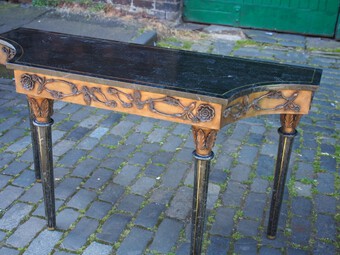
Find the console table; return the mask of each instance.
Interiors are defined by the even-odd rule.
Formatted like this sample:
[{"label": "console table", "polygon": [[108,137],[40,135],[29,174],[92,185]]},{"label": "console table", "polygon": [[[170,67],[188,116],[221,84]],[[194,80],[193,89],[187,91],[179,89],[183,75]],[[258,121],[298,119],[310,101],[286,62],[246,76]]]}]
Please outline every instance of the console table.
[{"label": "console table", "polygon": [[296,128],[302,115],[308,114],[314,93],[319,85],[322,71],[319,69],[237,58],[144,46],[113,41],[21,28],[0,35],[0,62],[10,69],[14,69],[16,92],[27,95],[30,113],[33,153],[36,178],[42,182],[48,229],[56,229],[55,204],[51,133],[53,106],[54,99],[68,102],[191,125],[195,146],[194,154],[195,168],[192,220],[191,254],[200,254],[205,223],[205,215],[210,164],[214,154],[212,150],[218,131],[224,126],[244,118],[265,114],[280,114],[279,144],[267,234],[270,239],[275,238],[285,182],[293,141],[297,133]]}]

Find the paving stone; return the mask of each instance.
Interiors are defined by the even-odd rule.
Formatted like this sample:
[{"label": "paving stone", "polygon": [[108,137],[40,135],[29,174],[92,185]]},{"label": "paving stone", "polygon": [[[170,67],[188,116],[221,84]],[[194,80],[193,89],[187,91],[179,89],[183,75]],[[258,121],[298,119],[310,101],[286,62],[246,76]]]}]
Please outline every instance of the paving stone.
[{"label": "paving stone", "polygon": [[280,255],[282,254],[280,250],[278,249],[273,248],[269,247],[264,247],[266,246],[262,247],[261,246],[259,253],[259,255]]},{"label": "paving stone", "polygon": [[237,229],[239,233],[240,233],[245,236],[257,236],[258,228],[260,224],[260,222],[252,220],[245,219],[241,219],[238,223]]},{"label": "paving stone", "polygon": [[242,164],[238,164],[233,168],[231,170],[231,175],[230,179],[234,181],[241,182],[247,181],[248,179],[249,174],[251,170],[250,166]]},{"label": "paving stone", "polygon": [[249,193],[246,199],[245,203],[244,216],[251,218],[260,219],[262,218],[263,212],[265,205],[267,196],[265,195],[267,194],[255,193]]},{"label": "paving stone", "polygon": [[179,246],[179,247],[176,252],[176,255],[186,255],[190,253],[190,243],[184,243],[180,245]]},{"label": "paving stone", "polygon": [[12,176],[2,175],[1,173],[0,178],[0,189],[4,188],[13,177]]},{"label": "paving stone", "polygon": [[141,229],[137,227],[134,227],[130,232],[126,238],[125,238],[120,246],[117,251],[117,255],[136,254],[143,254],[145,249],[147,245],[151,240],[153,235],[153,233],[147,230]]},{"label": "paving stone", "polygon": [[88,179],[84,185],[85,188],[99,189],[101,187],[112,177],[113,173],[114,172],[104,169],[98,169],[98,170],[94,172],[92,176]]},{"label": "paving stone", "polygon": [[99,126],[99,127],[96,128],[89,136],[93,138],[100,139],[110,130],[108,128]]},{"label": "paving stone", "polygon": [[83,255],[95,255],[93,254],[100,255],[108,255],[112,254],[112,247],[109,245],[102,244],[97,242],[93,242],[84,250]]},{"label": "paving stone", "polygon": [[18,141],[17,141],[11,145],[6,149],[6,151],[13,152],[19,152],[27,147],[27,146],[31,144],[31,138],[27,136],[22,138]]},{"label": "paving stone", "polygon": [[176,149],[178,149],[182,143],[184,141],[179,137],[174,135],[170,135],[172,136],[167,137],[167,141],[162,145],[162,150],[172,152],[176,151]]},{"label": "paving stone", "polygon": [[136,152],[129,160],[129,164],[135,165],[137,164],[142,166],[146,165],[146,164],[150,159],[150,155],[146,153],[142,152]]},{"label": "paving stone", "polygon": [[223,204],[229,206],[239,206],[244,193],[246,190],[246,186],[234,181],[229,181],[228,184],[227,189],[223,195],[222,196]]},{"label": "paving stone", "polygon": [[332,193],[336,190],[334,188],[334,184],[335,178],[334,180],[334,175],[330,173],[318,173],[318,183],[317,188],[319,192],[324,193]]},{"label": "paving stone", "polygon": [[32,206],[27,204],[21,203],[17,203],[11,207],[2,217],[0,220],[0,229],[9,230],[11,230],[18,226],[22,219],[29,214],[29,213],[32,209]]},{"label": "paving stone", "polygon": [[122,136],[122,137],[126,135],[135,125],[135,123],[128,121],[122,120],[124,121],[121,121],[115,126],[111,129],[110,133],[115,135],[118,136]]},{"label": "paving stone", "polygon": [[55,194],[56,198],[65,200],[73,194],[74,194],[82,181],[82,179],[69,177],[70,178],[66,178],[60,183],[59,183],[55,189]]},{"label": "paving stone", "polygon": [[125,186],[129,185],[132,181],[136,177],[140,170],[140,167],[135,166],[131,165],[127,165],[123,167],[119,173],[113,180],[113,182],[119,184],[123,186]]},{"label": "paving stone", "polygon": [[98,222],[99,221],[83,217],[76,226],[65,238],[61,244],[61,248],[65,248],[71,250],[77,250],[81,248],[86,242],[90,235],[97,229],[98,226]]},{"label": "paving stone", "polygon": [[53,154],[56,156],[61,156],[67,152],[72,149],[75,143],[74,141],[68,140],[63,140],[53,146]]},{"label": "paving stone", "polygon": [[67,206],[72,207],[78,209],[84,209],[95,199],[97,195],[96,192],[83,189],[82,189],[78,191],[67,204]]},{"label": "paving stone", "polygon": [[234,252],[237,254],[241,255],[256,254],[257,252],[257,242],[254,240],[250,238],[243,238],[238,240],[237,240],[234,245]]},{"label": "paving stone", "polygon": [[136,126],[135,131],[139,133],[148,133],[153,129],[154,125],[154,123],[150,122],[146,119],[144,120],[140,123],[140,124]]},{"label": "paving stone", "polygon": [[87,118],[82,120],[79,124],[79,127],[91,128],[90,129],[97,125],[97,123],[99,123],[102,118],[102,116],[98,115],[92,115],[94,114],[90,115],[91,116]]},{"label": "paving stone", "polygon": [[29,220],[19,226],[11,236],[7,239],[6,243],[13,246],[18,248],[22,248],[26,246],[29,242],[31,242],[36,234],[41,231],[46,224],[46,221],[35,217],[30,217]]},{"label": "paving stone", "polygon": [[120,122],[121,118],[122,118],[122,114],[113,112],[109,112],[108,115],[108,117],[101,122],[100,125],[108,128],[112,127],[115,123]]},{"label": "paving stone", "polygon": [[172,248],[176,243],[179,237],[180,232],[183,226],[181,222],[171,219],[165,218],[161,223],[159,226],[154,238],[149,248],[151,250],[153,250],[163,254],[166,253],[170,252]]},{"label": "paving stone", "polygon": [[235,209],[229,208],[219,207],[216,212],[215,221],[212,226],[210,233],[212,234],[224,236],[230,236],[233,230],[233,224],[234,226],[233,218],[235,213]]},{"label": "paving stone", "polygon": [[142,226],[146,228],[152,228],[157,224],[158,220],[159,217],[165,208],[165,206],[160,204],[154,203],[150,203],[143,208],[140,213],[137,217],[135,221],[135,224]]},{"label": "paving stone", "polygon": [[150,198],[150,201],[157,203],[166,205],[167,204],[168,204],[170,200],[173,195],[174,191],[166,188],[158,188],[154,190]]},{"label": "paving stone", "polygon": [[35,182],[35,173],[32,171],[27,170],[23,172],[18,176],[18,177],[13,180],[12,184],[23,187],[27,187],[31,185],[31,184]]},{"label": "paving stone", "polygon": [[[45,213],[45,209],[43,201],[42,204],[41,202],[33,213],[33,215],[37,216],[44,217],[46,218]],[[60,200],[56,200],[55,203],[55,207],[57,212],[59,208],[63,205],[64,201]]]},{"label": "paving stone", "polygon": [[132,145],[139,145],[143,144],[144,138],[145,138],[145,134],[138,133],[134,133],[130,135],[125,142],[125,144]]},{"label": "paving stone", "polygon": [[317,217],[316,224],[315,224],[317,232],[317,237],[320,238],[326,238],[330,240],[335,241],[336,237],[336,223],[333,217],[328,215],[318,214]]},{"label": "paving stone", "polygon": [[192,206],[192,196],[193,192],[192,189],[184,186],[185,187],[180,187],[177,191],[172,201],[171,202],[170,207],[167,209],[166,214],[169,217],[178,219],[183,220],[189,217],[191,212]]},{"label": "paving stone", "polygon": [[108,148],[102,146],[98,146],[96,147],[92,150],[91,151],[89,155],[91,157],[102,161],[102,160],[106,158],[107,156],[112,150]]},{"label": "paving stone", "polygon": [[292,200],[292,211],[294,214],[306,217],[310,216],[310,215],[312,211],[312,207],[313,207],[311,199],[306,198],[302,197],[294,197]]},{"label": "paving stone", "polygon": [[62,179],[67,175],[70,173],[70,169],[62,167],[58,167],[54,168],[54,176],[56,183],[60,181]]},{"label": "paving stone", "polygon": [[1,247],[3,248],[0,248],[0,254],[9,255],[17,255],[19,254],[19,250],[17,250],[5,247]]},{"label": "paving stone", "polygon": [[17,200],[24,191],[24,189],[22,188],[17,187],[9,185],[4,190],[0,192],[0,209],[5,209],[16,200]]},{"label": "paving stone", "polygon": [[66,230],[76,221],[80,214],[76,211],[72,209],[67,208],[58,213],[56,221],[57,221],[57,229]]},{"label": "paving stone", "polygon": [[94,159],[88,158],[78,164],[72,173],[73,176],[83,177],[87,177],[88,176],[97,168],[100,163],[100,161]]},{"label": "paving stone", "polygon": [[90,131],[90,129],[89,128],[81,127],[77,127],[77,128],[71,131],[66,138],[66,139],[77,142],[78,141],[87,135]]},{"label": "paving stone", "polygon": [[165,152],[159,152],[156,154],[151,158],[152,162],[152,163],[157,164],[161,164],[168,165],[171,160],[172,159],[174,155],[173,153]]},{"label": "paving stone", "polygon": [[332,255],[336,254],[336,249],[333,244],[325,243],[321,241],[316,241],[314,250],[312,252],[313,255]]},{"label": "paving stone", "polygon": [[163,166],[151,164],[147,166],[145,171],[145,175],[153,177],[158,177],[163,174],[164,170],[165,172],[165,167]]},{"label": "paving stone", "polygon": [[156,180],[152,178],[148,177],[142,177],[136,181],[136,183],[131,186],[131,192],[136,194],[144,196],[145,195],[149,192],[152,187],[156,184]]},{"label": "paving stone", "polygon": [[210,174],[209,179],[210,182],[222,184],[226,182],[228,175],[226,171],[222,171],[224,170],[222,169],[215,168],[213,165],[213,168]]},{"label": "paving stone", "polygon": [[71,149],[66,155],[65,154],[62,158],[58,163],[59,163],[66,166],[71,167],[76,164],[78,160],[86,155],[86,152],[82,150],[75,149]]},{"label": "paving stone", "polygon": [[311,194],[312,185],[310,184],[304,184],[300,182],[296,181],[294,184],[294,186],[298,196],[311,197],[312,193]]},{"label": "paving stone", "polygon": [[296,179],[301,179],[306,178],[313,179],[314,176],[313,167],[312,163],[298,162],[298,168],[295,175]]},{"label": "paving stone", "polygon": [[160,144],[152,143],[153,144],[148,143],[144,143],[143,145],[142,143],[140,150],[146,153],[151,154],[155,153],[156,151],[158,154],[161,147]]},{"label": "paving stone", "polygon": [[321,169],[331,172],[336,172],[337,167],[336,166],[336,159],[333,157],[325,156],[321,156],[320,159],[320,165]]},{"label": "paving stone", "polygon": [[6,236],[6,232],[0,231],[0,241],[4,241],[3,240],[5,237]]},{"label": "paving stone", "polygon": [[60,239],[62,235],[62,232],[45,230],[39,234],[32,242],[24,253],[26,255],[46,254],[50,254],[54,247]]},{"label": "paving stone", "polygon": [[165,137],[168,134],[169,130],[162,128],[156,128],[150,133],[147,139],[148,142],[151,143],[160,143]]},{"label": "paving stone", "polygon": [[141,205],[144,200],[144,198],[140,196],[132,194],[128,194],[121,200],[117,208],[119,209],[117,210],[121,210],[132,213],[133,215],[139,209]]},{"label": "paving stone", "polygon": [[269,186],[269,182],[266,180],[259,178],[255,178],[252,183],[251,186],[251,191],[257,193],[266,193],[267,190]]},{"label": "paving stone", "polygon": [[99,199],[110,203],[113,204],[115,204],[120,197],[121,197],[124,192],[124,187],[117,184],[111,183],[103,190],[103,191],[101,195],[100,194]]},{"label": "paving stone", "polygon": [[229,249],[230,240],[228,238],[224,238],[219,236],[211,236],[210,240],[210,244],[207,250],[207,255],[215,255],[226,254],[226,253]]},{"label": "paving stone", "polygon": [[308,245],[308,242],[310,238],[311,228],[310,222],[308,219],[304,218],[293,217],[291,224],[292,232],[291,241],[298,244],[304,245]]},{"label": "paving stone", "polygon": [[[0,137],[0,142],[5,143],[3,144],[14,143],[12,142],[22,137],[23,135],[23,130],[21,129],[16,128],[12,128],[6,132],[6,135]],[[0,125],[0,132],[3,131],[7,130],[10,126],[8,125],[5,122],[1,124],[5,125],[4,126],[2,129]]]},{"label": "paving stone", "polygon": [[15,161],[6,167],[2,172],[3,174],[12,175],[16,175],[23,171],[23,170],[28,168],[29,166],[29,164],[22,162]]},{"label": "paving stone", "polygon": [[287,251],[287,255],[307,255],[308,253],[307,251],[299,249],[292,248],[288,248]]},{"label": "paving stone", "polygon": [[77,148],[85,150],[92,150],[99,142],[99,140],[97,138],[87,137],[85,139],[80,142],[77,146]]},{"label": "paving stone", "polygon": [[177,162],[173,162],[168,166],[168,170],[167,171],[162,177],[162,185],[165,187],[171,188],[175,188],[178,186],[186,171],[188,170],[189,166],[183,163]]},{"label": "paving stone", "polygon": [[91,206],[86,212],[86,216],[87,216],[100,220],[105,216],[106,216],[108,212],[112,209],[112,205],[104,202],[98,201],[94,201]]},{"label": "paving stone", "polygon": [[104,222],[104,223],[102,227],[102,232],[97,234],[97,238],[102,241],[110,243],[114,243],[118,241],[119,237],[125,228],[126,225],[130,222],[132,217],[127,215],[119,214],[115,214],[111,216]]},{"label": "paving stone", "polygon": [[240,151],[239,154],[239,161],[243,164],[250,166],[254,165],[255,159],[257,157],[258,149],[257,147],[249,146],[243,146]]},{"label": "paving stone", "polygon": [[258,159],[258,164],[256,170],[258,176],[263,177],[272,176],[274,173],[275,162],[274,158],[266,155],[260,155]]}]

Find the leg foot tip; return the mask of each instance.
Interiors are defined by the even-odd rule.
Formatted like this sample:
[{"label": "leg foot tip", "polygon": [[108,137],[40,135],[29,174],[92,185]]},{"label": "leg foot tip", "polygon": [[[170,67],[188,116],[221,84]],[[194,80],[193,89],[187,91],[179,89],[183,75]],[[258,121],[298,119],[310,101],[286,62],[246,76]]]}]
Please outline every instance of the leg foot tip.
[{"label": "leg foot tip", "polygon": [[274,240],[276,237],[277,236],[267,235],[267,238],[271,240]]},{"label": "leg foot tip", "polygon": [[48,227],[47,229],[50,231],[52,231],[56,229],[55,227]]},{"label": "leg foot tip", "polygon": [[36,179],[37,184],[38,183],[41,183],[43,181],[40,179]]}]

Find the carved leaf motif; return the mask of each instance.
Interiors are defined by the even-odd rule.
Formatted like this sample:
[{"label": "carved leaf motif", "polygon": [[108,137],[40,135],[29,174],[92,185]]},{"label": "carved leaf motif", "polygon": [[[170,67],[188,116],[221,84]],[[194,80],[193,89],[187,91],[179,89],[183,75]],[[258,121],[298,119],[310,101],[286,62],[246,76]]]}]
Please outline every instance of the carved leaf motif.
[{"label": "carved leaf motif", "polygon": [[205,150],[206,148],[205,139],[205,135],[203,130],[201,129],[200,129],[196,131],[196,146],[201,150]]},{"label": "carved leaf motif", "polygon": [[217,132],[215,131],[211,131],[207,136],[205,144],[205,148],[208,149],[213,147],[215,143],[216,137]]},{"label": "carved leaf motif", "polygon": [[172,97],[171,97],[168,96],[164,98],[163,101],[164,102],[169,105],[177,106],[181,105],[180,104],[179,100]]},{"label": "carved leaf motif", "polygon": [[50,100],[48,99],[44,99],[41,104],[40,109],[40,117],[42,117],[46,118],[51,115],[52,115],[52,107],[50,103]]}]

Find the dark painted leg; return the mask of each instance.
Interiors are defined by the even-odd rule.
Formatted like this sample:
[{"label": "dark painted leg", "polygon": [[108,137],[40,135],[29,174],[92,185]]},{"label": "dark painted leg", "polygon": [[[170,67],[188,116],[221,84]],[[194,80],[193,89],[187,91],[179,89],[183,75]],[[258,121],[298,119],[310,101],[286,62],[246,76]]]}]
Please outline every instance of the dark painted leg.
[{"label": "dark painted leg", "polygon": [[210,163],[214,156],[212,150],[216,137],[217,131],[213,130],[203,129],[196,127],[192,127],[196,148],[193,154],[195,161],[195,166],[194,189],[193,196],[192,219],[191,249],[190,255],[200,255],[202,251],[203,233],[204,235],[205,222],[206,204],[207,200],[208,184],[210,168]]},{"label": "dark painted leg", "polygon": [[33,124],[36,131],[37,150],[40,164],[40,168],[42,180],[43,191],[45,207],[45,213],[47,218],[48,228],[49,230],[55,229],[56,225],[55,205],[54,184],[53,163],[52,144],[52,140],[51,127],[53,123],[51,117],[53,109],[53,100],[48,99],[31,97],[29,95],[28,99],[31,112],[34,114],[34,119]]},{"label": "dark painted leg", "polygon": [[41,182],[40,164],[39,160],[39,156],[37,138],[37,130],[33,122],[35,118],[33,113],[29,106],[30,123],[31,135],[32,145],[33,157],[34,163],[35,177],[37,182]]},{"label": "dark painted leg", "polygon": [[273,188],[271,204],[267,232],[267,237],[270,239],[275,239],[277,231],[280,212],[284,191],[285,186],[285,182],[287,174],[292,147],[294,138],[297,134],[296,128],[302,115],[282,114],[281,117],[281,128],[279,128],[278,132],[280,136],[279,143],[275,174]]}]

